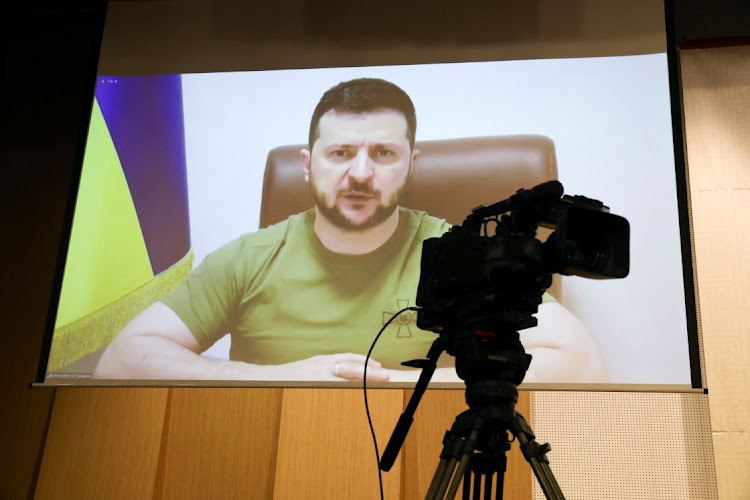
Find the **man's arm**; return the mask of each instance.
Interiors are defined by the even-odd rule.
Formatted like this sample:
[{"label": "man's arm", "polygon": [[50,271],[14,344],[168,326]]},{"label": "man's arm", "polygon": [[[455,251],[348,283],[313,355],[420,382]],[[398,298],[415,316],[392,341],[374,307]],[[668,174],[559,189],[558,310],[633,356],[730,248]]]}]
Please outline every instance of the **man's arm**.
[{"label": "man's arm", "polygon": [[[187,326],[173,310],[158,301],[138,315],[112,342],[105,350],[94,373],[94,378],[107,379],[199,380],[308,380],[325,381],[362,380],[365,356],[349,353],[320,356],[282,365],[257,365],[241,362],[208,359],[199,355],[200,347],[195,337]],[[369,381],[387,381],[389,375],[377,361],[370,360],[367,371]]]},{"label": "man's arm", "polygon": [[556,301],[541,304],[536,315],[539,326],[520,331],[520,339],[527,353],[532,355],[532,361],[524,381],[526,383],[608,383],[609,378],[605,362],[593,338],[578,318]]},{"label": "man's arm", "polygon": [[[607,383],[609,379],[605,362],[595,342],[583,325],[574,315],[557,302],[549,302],[540,305],[537,315],[538,326],[520,331],[520,339],[527,353],[532,355],[532,362],[524,379],[524,383]],[[431,380],[435,382],[463,382],[457,375],[454,368],[438,368]],[[390,380],[408,382],[417,380],[421,370],[391,370]]]}]

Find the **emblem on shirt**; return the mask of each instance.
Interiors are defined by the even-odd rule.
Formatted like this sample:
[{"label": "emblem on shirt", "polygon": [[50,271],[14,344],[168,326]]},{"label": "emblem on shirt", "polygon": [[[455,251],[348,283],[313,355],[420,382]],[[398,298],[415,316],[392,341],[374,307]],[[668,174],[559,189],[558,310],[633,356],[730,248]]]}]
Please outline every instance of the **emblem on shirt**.
[{"label": "emblem on shirt", "polygon": [[[392,323],[397,329],[396,338],[411,338],[412,334],[411,327],[417,328],[414,324],[416,320],[416,312],[412,311],[405,311],[395,318]],[[396,310],[392,312],[387,311],[383,311],[382,316],[382,324],[385,325],[391,318],[397,312],[405,308],[410,307],[410,299],[396,299]]]}]

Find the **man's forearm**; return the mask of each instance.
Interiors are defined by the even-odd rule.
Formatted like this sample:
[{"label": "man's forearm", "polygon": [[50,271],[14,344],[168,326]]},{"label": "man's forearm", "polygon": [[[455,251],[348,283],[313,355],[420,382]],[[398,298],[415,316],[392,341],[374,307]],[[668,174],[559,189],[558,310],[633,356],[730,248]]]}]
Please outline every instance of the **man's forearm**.
[{"label": "man's forearm", "polygon": [[[390,371],[390,382],[416,382],[419,378],[422,370],[404,370],[392,369]],[[455,368],[437,368],[430,380],[432,382],[456,382],[463,383],[456,373]]]},{"label": "man's forearm", "polygon": [[197,380],[275,380],[279,378],[277,366],[254,365],[241,362],[209,359],[167,339],[155,336],[142,335],[121,340],[116,340],[104,351],[93,377],[103,379]]},{"label": "man's forearm", "polygon": [[571,353],[563,349],[541,348],[527,349],[527,353],[532,355],[532,362],[524,379],[524,383],[608,383],[609,379],[606,367],[598,352],[576,353]]}]

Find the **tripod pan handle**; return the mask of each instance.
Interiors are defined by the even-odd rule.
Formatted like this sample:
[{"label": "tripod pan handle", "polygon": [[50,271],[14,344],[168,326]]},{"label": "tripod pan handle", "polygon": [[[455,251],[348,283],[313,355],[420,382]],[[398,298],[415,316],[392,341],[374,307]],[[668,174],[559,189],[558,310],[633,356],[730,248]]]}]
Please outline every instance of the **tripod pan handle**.
[{"label": "tripod pan handle", "polygon": [[400,416],[397,424],[385,449],[379,465],[381,470],[388,472],[393,465],[399,453],[410,427],[413,422],[413,417],[410,415],[405,413]]}]

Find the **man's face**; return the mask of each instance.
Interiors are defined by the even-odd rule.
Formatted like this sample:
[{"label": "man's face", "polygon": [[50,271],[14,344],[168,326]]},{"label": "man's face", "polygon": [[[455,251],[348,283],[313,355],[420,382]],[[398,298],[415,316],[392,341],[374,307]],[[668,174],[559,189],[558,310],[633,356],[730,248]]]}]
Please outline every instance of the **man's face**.
[{"label": "man's face", "polygon": [[405,192],[413,167],[413,161],[419,151],[412,151],[407,137],[407,122],[403,114],[393,110],[381,110],[364,113],[337,112],[333,110],[324,114],[319,121],[319,136],[313,145],[312,151],[302,150],[301,154],[305,169],[305,178],[310,185],[316,205],[320,213],[335,225],[347,231],[359,231],[373,227],[385,221],[397,208]]}]

